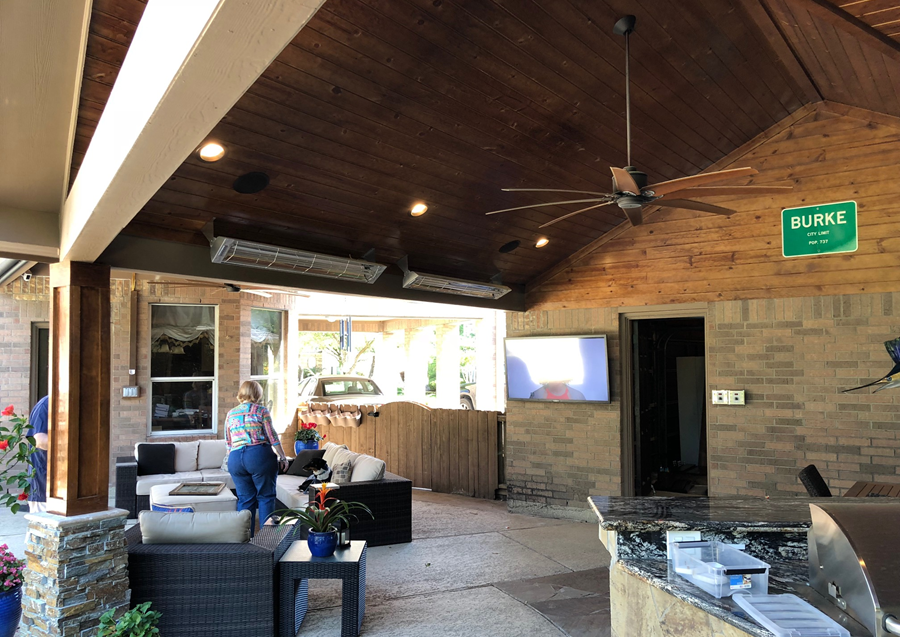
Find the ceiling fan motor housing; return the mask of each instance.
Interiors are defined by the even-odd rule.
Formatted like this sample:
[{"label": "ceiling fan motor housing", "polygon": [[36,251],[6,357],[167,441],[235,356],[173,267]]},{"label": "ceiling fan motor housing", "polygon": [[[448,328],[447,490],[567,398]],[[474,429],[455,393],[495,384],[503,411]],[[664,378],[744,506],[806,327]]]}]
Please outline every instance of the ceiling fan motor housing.
[{"label": "ceiling fan motor housing", "polygon": [[646,199],[644,197],[636,196],[630,196],[626,195],[618,198],[615,203],[622,209],[626,209],[641,208],[646,203]]},{"label": "ceiling fan motor housing", "polygon": [[634,180],[638,186],[642,190],[646,187],[648,182],[648,178],[647,174],[639,170],[632,166],[627,166],[623,168],[625,169]]}]

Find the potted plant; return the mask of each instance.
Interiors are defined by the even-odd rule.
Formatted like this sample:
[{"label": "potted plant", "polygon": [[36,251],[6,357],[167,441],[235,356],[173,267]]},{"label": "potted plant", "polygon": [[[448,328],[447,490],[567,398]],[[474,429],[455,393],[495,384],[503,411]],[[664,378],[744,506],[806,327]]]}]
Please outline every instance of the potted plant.
[{"label": "potted plant", "polygon": [[8,545],[4,544],[0,546],[0,636],[14,636],[19,624],[22,610],[21,603],[21,595],[24,566],[24,560],[18,560],[8,549]]},{"label": "potted plant", "polygon": [[319,442],[325,439],[327,435],[319,434],[316,423],[305,423],[301,421],[298,425],[298,429],[295,436],[295,454],[299,454],[302,449],[318,449]]},{"label": "potted plant", "polygon": [[317,493],[313,500],[303,509],[292,509],[284,510],[274,513],[280,517],[280,526],[298,523],[310,527],[307,542],[310,552],[313,556],[324,557],[330,556],[335,552],[338,536],[338,525],[344,525],[349,526],[350,518],[357,519],[353,511],[358,509],[373,517],[369,508],[362,503],[356,502],[341,501],[328,495],[330,490],[324,486]]},{"label": "potted plant", "polygon": [[115,610],[109,610],[100,617],[100,623],[98,635],[102,637],[111,636],[151,637],[160,635],[157,624],[162,614],[157,611],[150,611],[151,602],[148,601],[140,604],[125,612],[118,620],[114,619]]}]

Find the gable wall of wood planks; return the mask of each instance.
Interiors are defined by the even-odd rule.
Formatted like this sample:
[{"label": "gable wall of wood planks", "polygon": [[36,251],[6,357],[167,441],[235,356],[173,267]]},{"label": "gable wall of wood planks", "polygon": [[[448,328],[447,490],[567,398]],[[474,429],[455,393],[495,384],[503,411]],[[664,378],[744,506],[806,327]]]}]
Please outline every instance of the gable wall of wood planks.
[{"label": "gable wall of wood planks", "polygon": [[[892,291],[900,289],[900,253],[897,166],[900,161],[900,120],[839,105],[823,104],[800,120],[731,163],[729,167],[752,166],[761,172],[746,183],[795,186],[789,196],[742,198],[706,198],[702,200],[738,210],[730,218],[665,208],[651,215],[644,225],[632,228],[529,292],[527,303],[531,310],[653,305],[709,301],[776,298]],[[781,209],[850,200],[858,203],[859,249],[854,253],[784,259],[781,244]]]}]

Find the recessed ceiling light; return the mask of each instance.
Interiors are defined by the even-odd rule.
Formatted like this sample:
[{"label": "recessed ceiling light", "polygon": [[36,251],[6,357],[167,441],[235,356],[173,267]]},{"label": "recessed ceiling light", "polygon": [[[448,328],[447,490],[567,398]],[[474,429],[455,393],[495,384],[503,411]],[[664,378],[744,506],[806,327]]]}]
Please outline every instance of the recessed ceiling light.
[{"label": "recessed ceiling light", "polygon": [[250,172],[238,177],[233,184],[233,188],[236,192],[244,194],[251,194],[259,192],[266,188],[269,184],[269,177],[266,173],[260,172]]},{"label": "recessed ceiling light", "polygon": [[411,216],[421,216],[426,212],[428,208],[426,204],[422,203],[416,203],[412,208],[410,212]]},{"label": "recessed ceiling light", "polygon": [[520,240],[514,240],[505,244],[499,248],[499,252],[504,253],[509,253],[513,251],[519,247],[521,243]]},{"label": "recessed ceiling light", "polygon": [[549,239],[545,237],[541,237],[543,238],[538,239],[535,245],[536,248],[541,248],[545,246],[549,243]]},{"label": "recessed ceiling light", "polygon": [[225,153],[224,147],[217,143],[212,142],[206,144],[200,149],[199,154],[201,159],[208,162],[213,162],[217,161],[223,157]]}]

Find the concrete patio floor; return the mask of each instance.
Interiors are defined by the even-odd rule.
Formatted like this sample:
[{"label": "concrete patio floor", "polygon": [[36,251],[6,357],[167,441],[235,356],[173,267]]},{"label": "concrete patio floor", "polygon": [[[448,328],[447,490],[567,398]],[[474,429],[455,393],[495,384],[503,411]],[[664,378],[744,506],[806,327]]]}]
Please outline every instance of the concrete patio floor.
[{"label": "concrete patio floor", "polygon": [[[506,503],[413,490],[413,543],[368,549],[366,610],[362,636],[610,636],[608,568],[610,557],[598,539],[598,525],[508,513]],[[340,581],[310,580],[310,610],[298,636],[340,636]],[[26,522],[23,514],[13,516],[4,508],[0,510],[0,544],[6,543],[17,556],[24,556]]]},{"label": "concrete patio floor", "polygon": [[[368,549],[366,610],[362,636],[610,636],[608,568],[610,557],[598,539],[598,525],[592,524],[509,514],[505,503],[413,490],[413,543]],[[340,633],[340,581],[310,580],[310,609],[298,636],[334,636]]]}]

